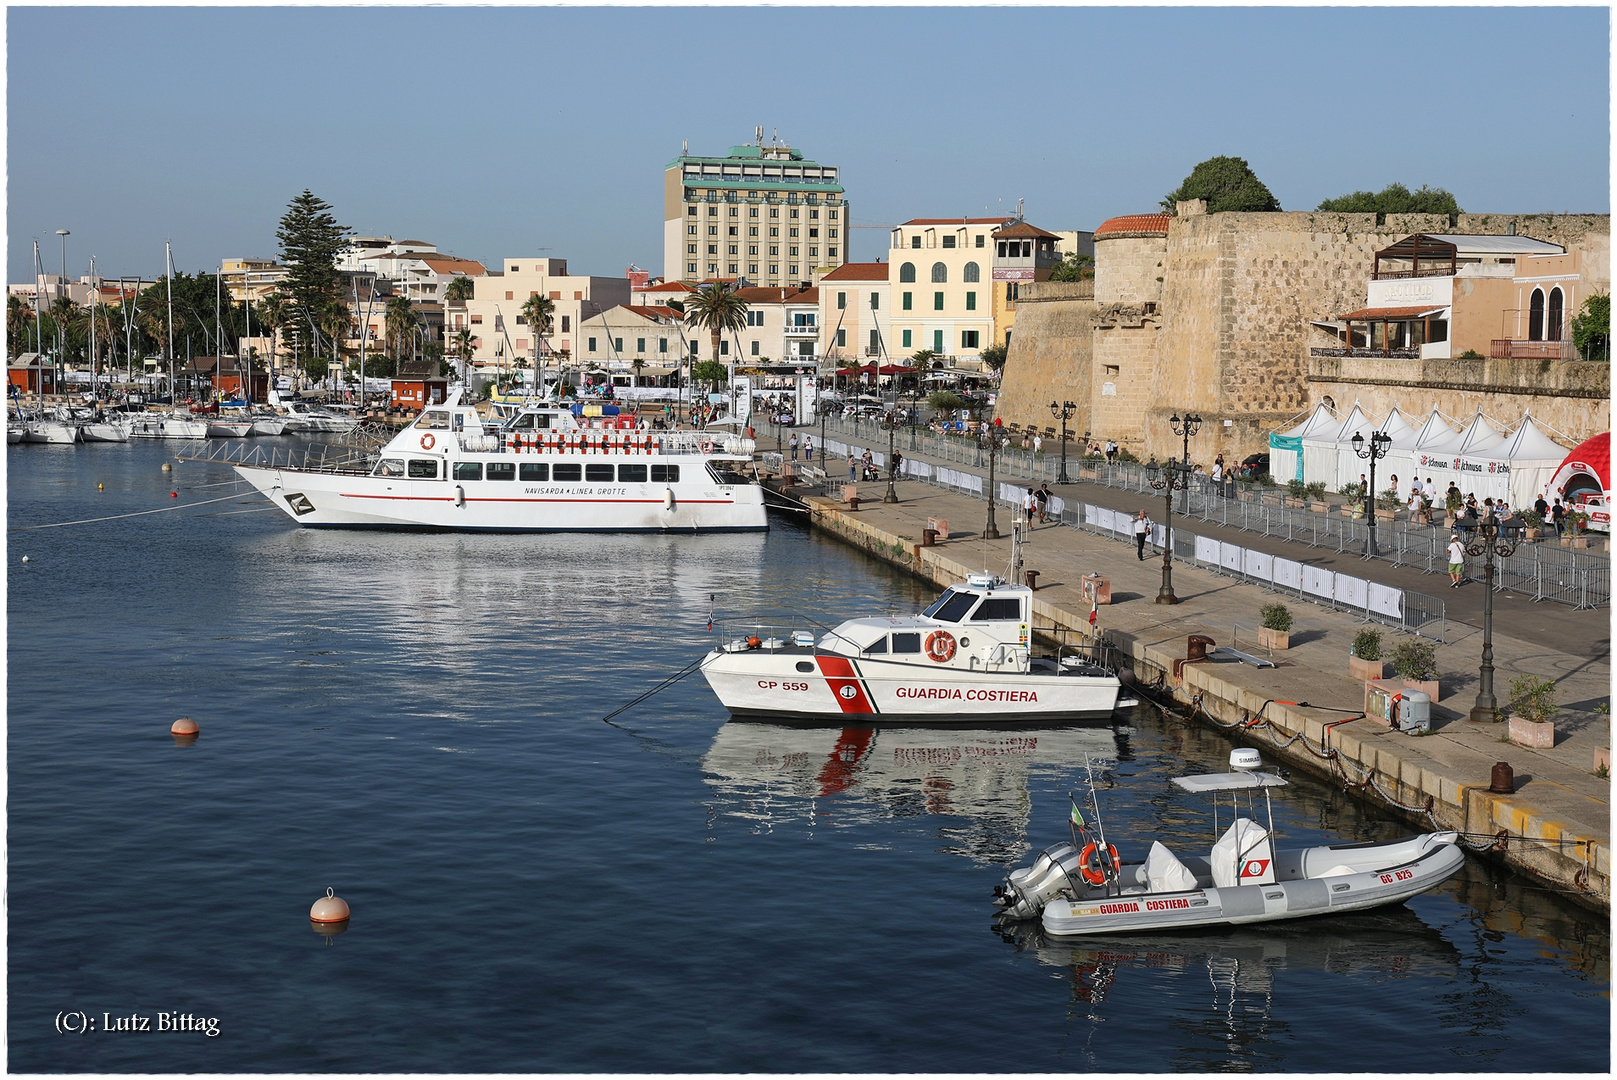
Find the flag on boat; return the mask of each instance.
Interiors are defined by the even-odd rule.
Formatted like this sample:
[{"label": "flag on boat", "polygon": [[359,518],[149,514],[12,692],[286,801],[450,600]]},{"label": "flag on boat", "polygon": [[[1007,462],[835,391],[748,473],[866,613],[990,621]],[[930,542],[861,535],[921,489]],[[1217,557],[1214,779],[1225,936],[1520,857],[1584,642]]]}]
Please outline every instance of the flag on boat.
[{"label": "flag on boat", "polygon": [[1069,794],[1069,799],[1072,803],[1070,817],[1072,824],[1080,828],[1085,827],[1085,821],[1076,804],[1076,803]]},{"label": "flag on boat", "polygon": [[714,626],[714,620],[713,597],[710,595],[710,610],[706,628],[709,633],[713,632]]},{"label": "flag on boat", "polygon": [[1088,621],[1092,629],[1096,628],[1098,616],[1098,598],[1092,602],[1092,607],[1088,617]]}]

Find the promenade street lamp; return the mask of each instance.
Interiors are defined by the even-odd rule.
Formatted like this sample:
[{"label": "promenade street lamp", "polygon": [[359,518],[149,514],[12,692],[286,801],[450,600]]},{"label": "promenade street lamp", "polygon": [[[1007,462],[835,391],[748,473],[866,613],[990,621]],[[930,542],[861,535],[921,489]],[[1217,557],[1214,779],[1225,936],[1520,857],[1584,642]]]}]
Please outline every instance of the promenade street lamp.
[{"label": "promenade street lamp", "polygon": [[1497,704],[1493,687],[1494,667],[1491,635],[1492,625],[1492,600],[1496,553],[1501,559],[1511,557],[1518,545],[1517,539],[1501,539],[1498,517],[1491,511],[1476,530],[1477,536],[1463,548],[1471,557],[1484,556],[1484,609],[1482,658],[1479,673],[1479,691],[1468,719],[1478,723],[1497,723]]},{"label": "promenade street lamp", "polygon": [[[1176,414],[1170,418],[1171,429],[1175,435],[1183,438],[1183,450],[1182,463],[1185,474],[1184,480],[1179,489],[1184,492],[1181,502],[1181,514],[1188,516],[1188,476],[1190,469],[1188,449],[1189,439],[1196,435],[1203,419],[1197,414],[1187,412],[1183,419]],[[1171,600],[1162,602],[1175,602]]]},{"label": "promenade street lamp", "polygon": [[882,501],[886,503],[897,503],[899,500],[896,494],[895,481],[896,468],[895,457],[895,440],[898,421],[894,412],[890,411],[885,414],[885,421],[889,436],[889,449],[887,457],[888,485]]},{"label": "promenade street lamp", "polygon": [[1171,518],[1172,514],[1172,495],[1175,490],[1182,490],[1189,484],[1189,469],[1188,462],[1176,464],[1171,458],[1165,466],[1160,466],[1153,457],[1146,467],[1147,481],[1150,487],[1164,492],[1165,506],[1162,582],[1155,603],[1171,605],[1179,602],[1173,590],[1171,575],[1172,551]]},{"label": "promenade street lamp", "polygon": [[1368,527],[1366,557],[1377,557],[1375,502],[1376,498],[1375,463],[1390,452],[1391,437],[1382,431],[1373,431],[1367,443],[1361,433],[1356,432],[1350,441],[1357,457],[1369,460],[1369,490],[1366,495],[1367,503]]},{"label": "promenade street lamp", "polygon": [[1059,419],[1061,427],[1061,439],[1060,468],[1056,483],[1061,484],[1070,484],[1066,466],[1067,422],[1076,412],[1076,405],[1068,400],[1059,404],[1051,401],[1050,408],[1052,416]]},{"label": "promenade street lamp", "polygon": [[[1000,538],[995,519],[995,461],[1000,435],[1000,422],[997,418],[993,422],[983,425],[982,431],[986,432],[989,453],[988,464],[988,504],[987,519],[984,531],[984,539],[993,540]],[[978,445],[981,446],[982,433],[980,431]]]}]

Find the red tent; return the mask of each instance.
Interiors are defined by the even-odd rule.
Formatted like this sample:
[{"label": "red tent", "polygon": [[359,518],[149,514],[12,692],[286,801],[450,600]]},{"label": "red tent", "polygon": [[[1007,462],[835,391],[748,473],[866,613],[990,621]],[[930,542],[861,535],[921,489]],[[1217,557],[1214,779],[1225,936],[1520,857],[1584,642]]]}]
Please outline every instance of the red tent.
[{"label": "red tent", "polygon": [[1569,498],[1568,491],[1589,490],[1597,483],[1601,492],[1611,492],[1610,443],[1610,432],[1594,436],[1573,449],[1550,480],[1548,496]]}]

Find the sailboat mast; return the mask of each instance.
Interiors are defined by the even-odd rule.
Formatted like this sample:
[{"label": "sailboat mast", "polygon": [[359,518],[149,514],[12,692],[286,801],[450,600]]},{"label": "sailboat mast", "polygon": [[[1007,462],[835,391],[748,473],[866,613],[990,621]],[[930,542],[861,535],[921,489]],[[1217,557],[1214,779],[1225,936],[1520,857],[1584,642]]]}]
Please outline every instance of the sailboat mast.
[{"label": "sailboat mast", "polygon": [[36,238],[33,243],[34,264],[36,279],[36,285],[34,297],[35,318],[36,356],[35,362],[39,375],[39,391],[41,410],[44,405],[43,382],[43,366],[40,362],[42,358],[42,321],[41,300],[43,275],[39,251],[39,244]]},{"label": "sailboat mast", "polygon": [[172,282],[173,272],[171,248],[171,242],[165,242],[167,305],[167,319],[168,327],[167,342],[170,407],[174,406],[176,397],[174,367],[174,331],[172,301]]},{"label": "sailboat mast", "polygon": [[97,349],[96,320],[97,309],[96,304],[99,291],[95,278],[95,259],[92,254],[89,261],[90,279],[91,318],[90,323],[90,349],[92,384],[94,391],[99,395],[99,370]]}]

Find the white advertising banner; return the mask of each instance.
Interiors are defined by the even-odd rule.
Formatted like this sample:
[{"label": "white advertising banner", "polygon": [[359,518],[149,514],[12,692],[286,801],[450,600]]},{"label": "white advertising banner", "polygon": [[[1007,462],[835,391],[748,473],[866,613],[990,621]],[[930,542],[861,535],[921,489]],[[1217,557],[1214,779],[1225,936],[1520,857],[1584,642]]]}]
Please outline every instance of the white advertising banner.
[{"label": "white advertising banner", "polygon": [[1292,560],[1276,557],[1273,561],[1273,582],[1284,587],[1301,590],[1302,585],[1302,575],[1303,565]]},{"label": "white advertising banner", "polygon": [[1368,586],[1368,610],[1393,618],[1402,618],[1401,607],[1402,590],[1370,582]]},{"label": "white advertising banner", "polygon": [[1340,603],[1357,608],[1365,608],[1367,604],[1367,580],[1338,573],[1334,577],[1335,599]]},{"label": "white advertising banner", "polygon": [[1303,565],[1302,591],[1309,594],[1329,599],[1334,596],[1334,581],[1335,575],[1329,570],[1321,567],[1310,565]]},{"label": "white advertising banner", "polygon": [[1261,581],[1268,582],[1273,580],[1273,565],[1275,561],[1274,557],[1268,554],[1246,549],[1244,555],[1243,570],[1247,576]]}]

